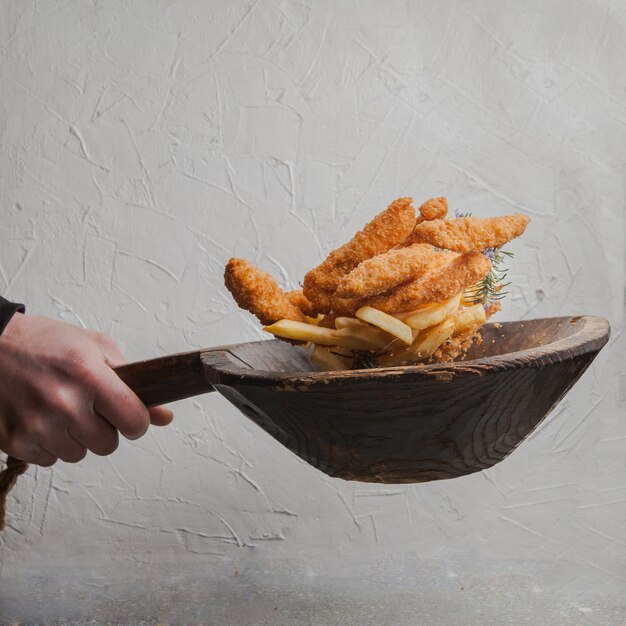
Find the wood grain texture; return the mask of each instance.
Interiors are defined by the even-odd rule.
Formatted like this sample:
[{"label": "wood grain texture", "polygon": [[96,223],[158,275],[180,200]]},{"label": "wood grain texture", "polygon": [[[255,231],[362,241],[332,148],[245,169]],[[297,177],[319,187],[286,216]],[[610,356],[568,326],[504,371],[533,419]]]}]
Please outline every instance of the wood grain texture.
[{"label": "wood grain texture", "polygon": [[315,372],[304,351],[277,340],[251,343],[203,352],[202,359],[208,381],[242,412],[298,456],[329,475],[349,480],[391,483],[421,482],[462,476],[490,467],[505,458],[534,430],[583,373],[610,336],[607,320],[587,316],[551,318],[483,326],[483,344],[474,348],[466,360],[452,363],[341,372]]},{"label": "wood grain texture", "polygon": [[154,359],[132,363],[114,369],[117,374],[138,396],[148,406],[153,406],[178,400],[213,391],[213,387],[208,382],[204,374],[200,351],[196,351],[165,356]]}]

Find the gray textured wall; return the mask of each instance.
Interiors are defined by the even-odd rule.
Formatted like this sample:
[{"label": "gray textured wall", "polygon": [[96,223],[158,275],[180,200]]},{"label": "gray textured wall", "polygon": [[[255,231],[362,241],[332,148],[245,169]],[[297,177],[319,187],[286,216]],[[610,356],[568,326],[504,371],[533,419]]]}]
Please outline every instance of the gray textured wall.
[{"label": "gray textured wall", "polygon": [[[474,596],[474,607],[518,597],[520,617],[539,594],[567,620],[623,624],[626,577],[626,370],[623,363],[626,103],[626,12],[621,2],[378,1],[33,1],[7,0],[0,6],[0,291],[33,311],[111,333],[131,359],[261,337],[257,323],[236,308],[222,285],[222,267],[231,255],[246,256],[293,287],[310,267],[396,197],[446,195],[452,206],[484,215],[524,212],[533,218],[525,236],[512,245],[511,288],[501,319],[584,313],[608,316],[614,329],[611,343],[551,417],[513,456],[491,470],[462,479],[414,486],[377,486],[345,483],[324,477],[280,447],[216,395],[178,403],[176,424],[123,446],[109,459],[90,457],[78,465],[29,470],[10,502],[10,528],[0,537],[0,571],[6,608],[19,606],[19,586],[56,561],[77,567],[107,560],[127,574],[153,563],[188,563],[188,571],[249,567],[279,577],[277,563],[292,559],[301,575],[311,563],[386,563],[389,589],[393,590],[392,558],[414,556],[441,573],[440,587],[459,567],[477,588],[498,579],[497,593]],[[479,624],[482,619],[446,598],[454,619]],[[59,581],[48,577],[41,585],[52,590]],[[518,572],[519,580],[493,572]]]}]

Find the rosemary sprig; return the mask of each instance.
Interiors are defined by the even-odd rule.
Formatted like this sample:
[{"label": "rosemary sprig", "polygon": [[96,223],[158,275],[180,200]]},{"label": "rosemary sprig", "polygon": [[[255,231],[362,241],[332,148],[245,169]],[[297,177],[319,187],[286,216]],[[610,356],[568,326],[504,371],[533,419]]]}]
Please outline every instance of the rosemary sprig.
[{"label": "rosemary sprig", "polygon": [[[378,351],[370,350],[351,350],[353,361],[352,369],[371,369],[379,366],[379,359],[387,353],[383,350]],[[332,351],[330,352],[341,356],[346,356]]]},{"label": "rosemary sprig", "polygon": [[378,367],[378,359],[382,356],[373,352],[367,351],[360,351],[355,354],[353,362],[353,369],[370,369]]},{"label": "rosemary sprig", "polygon": [[490,248],[483,253],[492,261],[492,267],[489,273],[472,289],[467,292],[467,299],[475,304],[482,304],[487,305],[492,304],[504,298],[508,292],[502,290],[511,283],[509,282],[503,282],[507,276],[508,270],[502,266],[506,258],[513,258],[514,254],[505,250]]},{"label": "rosemary sprig", "polygon": [[[503,283],[508,273],[508,268],[501,267],[506,257],[513,258],[513,253],[503,250],[495,248],[491,248],[482,252],[492,261],[492,267],[489,273],[476,285],[471,289],[466,292],[467,300],[475,304],[479,303],[488,306],[504,298],[508,292],[502,290],[511,283]],[[456,208],[455,213],[455,218],[469,217],[473,216],[471,212],[462,212]]]}]

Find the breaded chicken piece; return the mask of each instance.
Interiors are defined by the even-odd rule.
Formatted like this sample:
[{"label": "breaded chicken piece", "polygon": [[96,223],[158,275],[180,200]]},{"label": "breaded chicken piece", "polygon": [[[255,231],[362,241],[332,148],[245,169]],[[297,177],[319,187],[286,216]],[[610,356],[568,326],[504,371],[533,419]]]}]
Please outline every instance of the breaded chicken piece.
[{"label": "breaded chicken piece", "polygon": [[429,263],[437,253],[436,248],[427,244],[415,244],[408,247],[393,249],[361,262],[356,268],[342,278],[335,293],[337,298],[359,298],[373,296],[387,291],[421,273],[426,269]]},{"label": "breaded chicken piece", "polygon": [[371,221],[347,243],[330,253],[320,265],[307,273],[304,279],[304,294],[314,305],[318,311],[325,313],[330,311],[331,298],[343,276],[351,271],[363,261],[386,251],[406,239],[413,229],[416,220],[411,198],[398,198]]},{"label": "breaded chicken piece", "polygon": [[243,258],[231,258],[226,266],[224,276],[225,284],[240,308],[245,309],[254,314],[263,325],[269,325],[281,319],[287,319],[305,322],[305,317],[301,310],[292,303],[270,274],[256,267]]},{"label": "breaded chicken piece", "polygon": [[446,197],[440,197],[438,198],[433,198],[428,200],[419,207],[420,216],[417,221],[419,223],[426,221],[430,221],[438,219],[443,219],[446,217],[448,210],[448,205]]},{"label": "breaded chicken piece", "polygon": [[331,301],[332,316],[353,317],[357,310],[366,304],[366,298],[362,298],[344,299],[333,297]]},{"label": "breaded chicken piece", "polygon": [[[372,304],[370,303],[386,297],[404,285],[404,283],[394,288],[378,295],[367,298],[363,298],[343,299],[335,297],[332,298],[331,305],[333,314],[340,316],[353,316],[360,307]],[[434,270],[442,267],[459,255],[455,253],[443,250],[438,250],[436,255],[432,258],[428,266],[427,273],[431,273]],[[414,282],[410,280],[406,284],[410,284]]]},{"label": "breaded chicken piece", "polygon": [[530,220],[527,216],[520,214],[516,214],[507,216],[488,218],[464,217],[447,220],[441,220],[425,221],[415,227],[410,239],[413,242],[429,243],[437,247],[464,253],[472,251],[481,251],[491,248],[497,248],[512,239],[522,234]]},{"label": "breaded chicken piece", "polygon": [[290,302],[304,313],[304,315],[314,318],[318,315],[317,311],[312,303],[307,299],[302,290],[294,290],[286,293],[287,298]]},{"label": "breaded chicken piece", "polygon": [[[448,260],[442,263],[440,258],[435,257],[438,261],[437,266],[432,268],[426,273],[416,279],[400,285],[389,292],[370,298],[365,299],[363,303],[388,313],[398,313],[413,310],[424,304],[445,300],[457,294],[482,279],[491,270],[491,262],[483,253],[473,251],[462,255],[455,255],[452,259],[447,252]],[[440,255],[445,253],[440,250]]]},{"label": "breaded chicken piece", "polygon": [[[415,223],[415,227],[424,222],[432,220],[443,219],[446,217],[448,210],[447,198],[443,197],[429,199],[419,207],[419,215]],[[396,246],[398,248],[407,247],[416,243],[421,243],[423,242],[414,236],[415,228],[413,230],[405,240]]]},{"label": "breaded chicken piece", "polygon": [[318,325],[325,328],[330,328],[335,329],[335,321],[338,316],[337,314],[331,313],[332,314],[327,314],[323,316]]}]

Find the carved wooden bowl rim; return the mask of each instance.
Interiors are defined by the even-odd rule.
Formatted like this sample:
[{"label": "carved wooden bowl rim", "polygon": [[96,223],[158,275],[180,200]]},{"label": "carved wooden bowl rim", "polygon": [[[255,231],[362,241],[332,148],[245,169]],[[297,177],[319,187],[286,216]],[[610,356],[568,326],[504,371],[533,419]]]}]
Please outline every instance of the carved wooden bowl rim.
[{"label": "carved wooden bowl rim", "polygon": [[[216,367],[215,352],[219,351],[226,358],[218,366],[220,380],[213,383],[268,385],[278,384],[287,390],[293,385],[341,384],[350,381],[380,380],[387,377],[393,380],[402,378],[451,380],[460,376],[483,374],[485,370],[540,368],[591,353],[597,353],[608,340],[610,333],[609,323],[604,317],[581,315],[539,318],[528,320],[486,324],[484,328],[523,331],[526,324],[541,322],[558,322],[561,334],[564,326],[574,331],[544,344],[506,353],[446,363],[439,363],[329,372],[321,371],[299,372],[285,372],[253,368],[238,356],[229,351],[238,346],[226,346],[203,353],[202,360],[208,369],[207,376],[211,379],[210,370]],[[246,345],[268,344],[279,340],[264,340]]]}]

